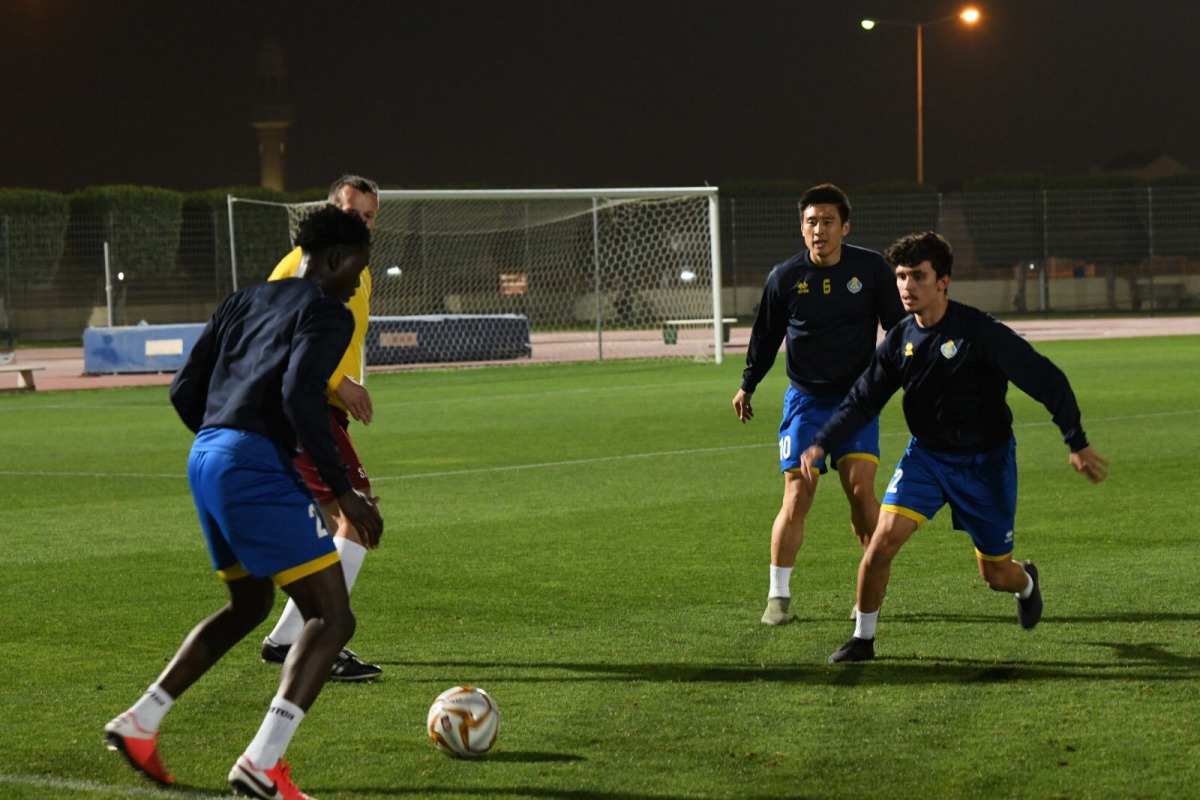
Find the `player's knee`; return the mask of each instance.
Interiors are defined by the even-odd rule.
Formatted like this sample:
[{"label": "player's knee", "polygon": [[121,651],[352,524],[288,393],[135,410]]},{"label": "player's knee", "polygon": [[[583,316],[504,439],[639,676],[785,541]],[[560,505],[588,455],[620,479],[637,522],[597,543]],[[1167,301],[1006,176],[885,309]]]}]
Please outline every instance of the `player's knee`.
[{"label": "player's knee", "polygon": [[871,539],[871,541],[863,557],[863,561],[868,571],[880,570],[889,567],[896,553],[896,549],[885,546],[887,544],[876,537]]},{"label": "player's knee", "polygon": [[249,629],[256,627],[266,620],[273,611],[274,601],[274,592],[270,585],[257,583],[244,587],[239,587],[237,591],[232,593],[229,606],[232,613],[239,619],[244,621],[245,626]]},{"label": "player's knee", "polygon": [[269,618],[273,611],[274,607],[274,593],[265,593],[260,599],[254,616],[256,620],[255,626],[264,622]]},{"label": "player's knee", "polygon": [[342,647],[353,637],[357,623],[355,616],[348,605],[330,611],[324,615],[324,621],[333,635],[340,639]]},{"label": "player's knee", "polygon": [[801,479],[787,481],[785,488],[783,506],[784,512],[794,516],[804,516],[812,505],[814,494],[815,484]]}]

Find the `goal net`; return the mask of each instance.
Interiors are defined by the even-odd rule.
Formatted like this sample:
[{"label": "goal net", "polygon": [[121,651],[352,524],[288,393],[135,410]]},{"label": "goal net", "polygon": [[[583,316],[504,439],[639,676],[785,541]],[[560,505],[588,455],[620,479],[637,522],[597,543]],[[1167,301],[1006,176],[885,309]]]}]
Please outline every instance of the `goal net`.
[{"label": "goal net", "polygon": [[[527,356],[550,361],[640,357],[685,356],[722,362],[725,328],[722,320],[716,188],[678,189],[430,191],[381,191],[372,252],[371,332],[368,336],[368,364],[479,360]],[[233,213],[235,197],[231,202],[231,240],[263,213],[263,204]],[[315,204],[287,205],[289,229]],[[235,266],[236,273],[247,283],[246,269]]]}]

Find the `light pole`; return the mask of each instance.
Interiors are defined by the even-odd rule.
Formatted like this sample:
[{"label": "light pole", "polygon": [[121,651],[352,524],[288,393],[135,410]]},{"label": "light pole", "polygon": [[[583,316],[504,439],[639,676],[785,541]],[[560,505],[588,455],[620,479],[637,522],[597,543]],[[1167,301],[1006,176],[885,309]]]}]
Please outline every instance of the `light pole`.
[{"label": "light pole", "polygon": [[924,185],[924,134],[923,111],[923,31],[925,27],[957,19],[969,25],[974,25],[981,17],[979,10],[969,6],[958,14],[944,17],[921,23],[914,23],[876,19],[863,19],[860,24],[864,30],[870,31],[877,25],[892,25],[911,28],[916,30],[916,66],[917,76],[916,80],[917,120],[917,185]]}]

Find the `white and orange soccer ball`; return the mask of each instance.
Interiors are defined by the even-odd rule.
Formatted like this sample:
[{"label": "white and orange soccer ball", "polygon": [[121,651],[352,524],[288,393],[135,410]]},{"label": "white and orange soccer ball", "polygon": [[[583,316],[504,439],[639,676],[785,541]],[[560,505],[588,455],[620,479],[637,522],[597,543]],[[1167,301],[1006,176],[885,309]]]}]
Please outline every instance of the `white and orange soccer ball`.
[{"label": "white and orange soccer ball", "polygon": [[484,690],[465,685],[452,688],[440,694],[432,704],[427,717],[427,732],[437,748],[451,757],[476,758],[485,755],[496,740],[500,725],[500,714],[492,697]]}]

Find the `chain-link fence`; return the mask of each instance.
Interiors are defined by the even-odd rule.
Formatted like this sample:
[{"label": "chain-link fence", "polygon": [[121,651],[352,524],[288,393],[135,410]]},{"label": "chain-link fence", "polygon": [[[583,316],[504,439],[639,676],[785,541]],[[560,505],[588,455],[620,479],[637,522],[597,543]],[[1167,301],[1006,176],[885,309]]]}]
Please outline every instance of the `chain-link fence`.
[{"label": "chain-link fence", "polygon": [[[919,230],[935,229],[950,239],[956,254],[951,296],[996,314],[1032,313],[1113,312],[1145,313],[1200,309],[1200,187],[1130,187],[1100,190],[1002,191],[853,196],[849,243],[881,250],[897,237]],[[722,203],[723,269],[728,295],[724,311],[740,317],[751,316],[758,302],[763,283],[772,266],[804,247],[795,200],[785,198],[725,198]]]},{"label": "chain-link fence", "polygon": [[[998,314],[1096,312],[1150,313],[1200,309],[1200,187],[1130,187],[1113,189],[1009,191],[854,195],[849,242],[880,250],[897,236],[930,228],[947,235],[957,251],[951,296]],[[233,286],[228,219],[224,202],[184,202],[179,213],[113,211],[59,215],[0,214],[0,331],[25,342],[77,341],[86,326],[203,322]],[[745,320],[752,316],[770,267],[803,248],[794,198],[722,198],[721,205],[724,313]],[[268,208],[237,206],[237,286],[263,280],[290,247],[286,222]]]}]

